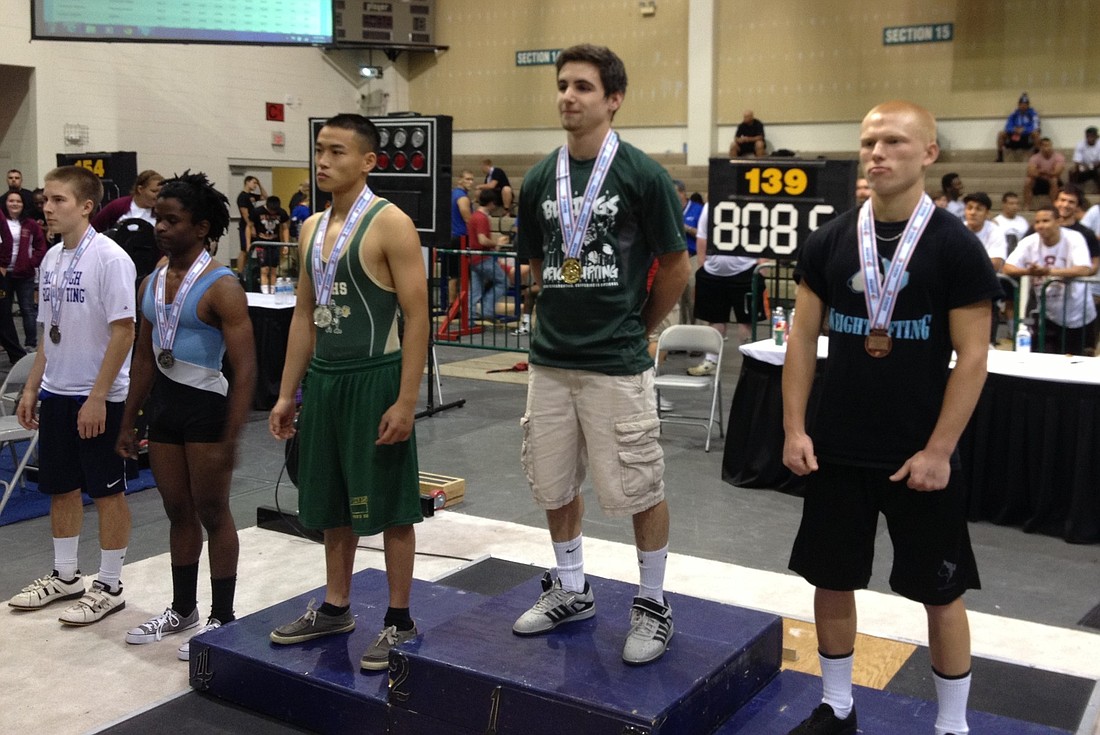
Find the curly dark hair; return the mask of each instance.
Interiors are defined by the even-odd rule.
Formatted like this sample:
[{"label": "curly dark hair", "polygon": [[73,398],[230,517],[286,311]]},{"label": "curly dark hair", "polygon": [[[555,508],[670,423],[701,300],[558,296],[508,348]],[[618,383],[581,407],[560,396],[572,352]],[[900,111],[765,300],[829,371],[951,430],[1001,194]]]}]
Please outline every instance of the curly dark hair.
[{"label": "curly dark hair", "polygon": [[229,213],[229,202],[226,196],[214,188],[205,173],[199,172],[192,174],[188,169],[184,173],[164,181],[157,199],[177,199],[186,211],[190,212],[193,222],[208,221],[209,229],[206,238],[207,242],[216,242],[227,232],[230,220]]}]

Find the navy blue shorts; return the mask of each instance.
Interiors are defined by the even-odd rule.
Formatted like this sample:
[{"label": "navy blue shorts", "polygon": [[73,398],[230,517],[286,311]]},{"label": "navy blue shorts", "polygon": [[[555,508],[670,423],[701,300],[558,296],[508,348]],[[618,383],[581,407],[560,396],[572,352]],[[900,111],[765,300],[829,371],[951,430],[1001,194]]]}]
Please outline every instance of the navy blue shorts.
[{"label": "navy blue shorts", "polygon": [[61,494],[80,489],[93,498],[106,497],[126,491],[125,462],[114,450],[119,433],[124,406],[124,402],[106,402],[105,432],[91,439],[81,439],[77,430],[77,415],[86,397],[43,394],[39,410],[40,431],[38,484],[41,492],[52,495]]},{"label": "navy blue shorts", "polygon": [[179,383],[158,372],[147,406],[149,414],[149,441],[154,442],[181,445],[187,443],[216,443],[222,441],[226,424],[228,401],[226,396]]},{"label": "navy blue shorts", "polygon": [[966,496],[958,471],[953,469],[946,489],[924,493],[909,489],[904,482],[890,482],[891,470],[830,464],[819,460],[819,470],[808,476],[801,523],[788,567],[819,588],[842,591],[866,588],[870,580],[879,512],[885,516],[895,555],[889,584],[897,594],[927,605],[945,605],[962,596],[967,589],[980,589],[980,581],[970,541],[966,517]]}]

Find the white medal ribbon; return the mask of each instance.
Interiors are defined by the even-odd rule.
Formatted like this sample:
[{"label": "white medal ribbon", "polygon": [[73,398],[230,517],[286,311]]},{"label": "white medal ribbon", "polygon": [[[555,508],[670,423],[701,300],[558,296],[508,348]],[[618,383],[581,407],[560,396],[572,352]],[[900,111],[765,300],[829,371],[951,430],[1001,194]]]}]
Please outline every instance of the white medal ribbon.
[{"label": "white medal ribbon", "polygon": [[614,131],[609,129],[601,145],[595,164],[584,193],[578,218],[574,221],[572,188],[570,175],[568,147],[563,145],[559,150],[556,167],[557,201],[559,212],[559,223],[563,238],[563,249],[566,259],[578,259],[583,246],[585,234],[592,216],[595,202],[606,178],[619,146],[619,137]]},{"label": "white medal ribbon", "polygon": [[871,330],[888,330],[903,276],[919,239],[930,221],[935,206],[928,194],[922,194],[922,198],[907,223],[899,244],[891,261],[884,280],[880,279],[878,264],[879,259],[871,199],[867,200],[861,207],[858,218],[858,237],[865,298]]},{"label": "white medal ribbon", "polygon": [[82,237],[68,266],[62,274],[61,267],[63,250],[59,255],[57,269],[54,274],[53,283],[49,295],[51,307],[51,327],[53,331],[59,330],[61,311],[64,300],[64,293],[71,280],[79,261],[97,233],[90,225]]},{"label": "white medal ribbon", "polygon": [[363,187],[347,217],[338,235],[327,264],[322,262],[322,252],[327,229],[332,209],[326,210],[317,226],[313,240],[312,265],[312,273],[315,289],[316,305],[321,306],[329,306],[338,263],[343,250],[362,217],[374,199],[374,194],[367,185]]},{"label": "white medal ribbon", "polygon": [[194,284],[211,261],[211,256],[203,249],[183,278],[173,301],[173,307],[169,315],[166,300],[166,278],[168,266],[161,268],[156,278],[154,294],[154,308],[158,329],[160,348],[170,352],[173,348],[178,326],[186,298]]}]

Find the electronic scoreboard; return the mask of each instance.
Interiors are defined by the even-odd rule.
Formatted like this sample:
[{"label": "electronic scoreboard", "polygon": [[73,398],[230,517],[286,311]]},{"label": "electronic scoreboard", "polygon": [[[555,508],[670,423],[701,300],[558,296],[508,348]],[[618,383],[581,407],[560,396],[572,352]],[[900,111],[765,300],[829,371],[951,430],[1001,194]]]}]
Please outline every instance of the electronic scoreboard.
[{"label": "electronic scoreboard", "polygon": [[710,158],[709,167],[709,220],[707,253],[787,260],[796,259],[798,250],[809,234],[841,212],[855,205],[854,192],[858,162],[854,160],[749,159]]}]

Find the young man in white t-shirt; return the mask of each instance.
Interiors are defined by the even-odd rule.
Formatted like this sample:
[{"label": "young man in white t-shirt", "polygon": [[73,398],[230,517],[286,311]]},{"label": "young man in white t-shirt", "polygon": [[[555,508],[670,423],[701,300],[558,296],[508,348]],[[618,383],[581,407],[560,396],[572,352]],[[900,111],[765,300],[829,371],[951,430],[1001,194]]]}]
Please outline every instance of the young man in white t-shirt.
[{"label": "young man in white t-shirt", "polygon": [[1013,244],[1024,238],[1030,229],[1030,224],[1027,219],[1018,214],[1020,206],[1018,193],[1006,192],[1002,197],[1002,208],[1001,213],[994,217],[993,221],[1005,235],[1006,240],[1011,238]]},{"label": "young man in white t-shirt", "polygon": [[[136,268],[120,246],[91,228],[88,220],[103,192],[100,180],[86,169],[66,165],[46,174],[44,212],[50,231],[62,239],[48,251],[40,267],[40,347],[16,409],[22,427],[39,430],[39,490],[51,497],[50,513],[54,552],[53,571],[24,588],[9,600],[11,608],[36,610],[61,600],[76,600],[60,614],[60,622],[76,626],[89,625],[125,607],[120,575],[130,533],[130,516],[125,496],[125,462],[113,451],[129,383],[129,365],[134,334]],[[78,543],[83,517],[82,490],[92,497],[98,514],[101,555],[100,572],[86,592],[78,567]]]},{"label": "young man in white t-shirt", "polygon": [[[1034,225],[1036,232],[1023,239],[1005,263],[1004,274],[1015,277],[1029,275],[1038,283],[1051,279],[1070,279],[1088,276],[1093,268],[1085,239],[1081,234],[1060,226],[1057,214],[1051,205],[1036,209]],[[1044,352],[1083,354],[1086,343],[1085,327],[1096,318],[1096,310],[1091,298],[1087,298],[1086,283],[1052,283],[1046,287]]]}]

